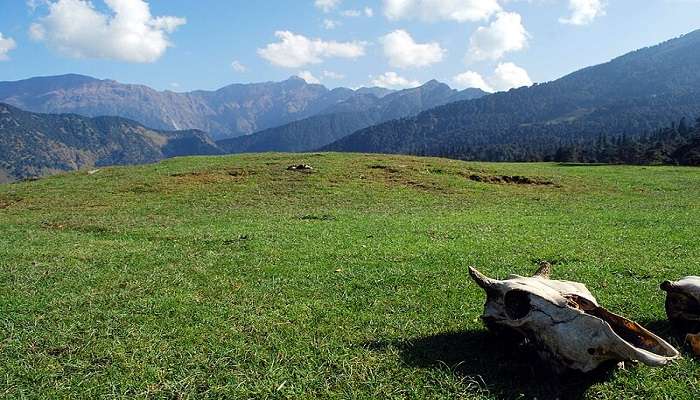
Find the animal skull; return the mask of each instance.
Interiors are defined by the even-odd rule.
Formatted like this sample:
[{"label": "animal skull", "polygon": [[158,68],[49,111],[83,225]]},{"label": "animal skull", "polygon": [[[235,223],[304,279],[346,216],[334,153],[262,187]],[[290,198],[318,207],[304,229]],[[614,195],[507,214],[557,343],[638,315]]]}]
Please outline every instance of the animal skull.
[{"label": "animal skull", "polygon": [[668,318],[673,322],[686,323],[700,326],[700,277],[692,277],[686,277],[676,282],[666,281],[661,284],[661,289],[667,292],[666,304],[665,305]]},{"label": "animal skull", "polygon": [[[667,296],[665,305],[668,318],[677,325],[686,328],[686,332],[690,331],[695,332],[700,331],[700,277],[689,276],[675,282],[666,281],[661,284],[661,289],[667,292]],[[691,346],[695,354],[700,355],[700,334],[694,335],[688,333],[686,340]]]},{"label": "animal skull", "polygon": [[640,361],[651,366],[661,366],[679,357],[678,351],[665,341],[634,322],[601,308],[590,291],[581,283],[549,279],[551,265],[545,262],[533,277],[511,276],[506,280],[497,280],[486,277],[474,268],[469,269],[471,277],[488,294],[482,319],[491,331],[501,328],[516,332],[535,345],[541,357],[551,362],[555,371],[562,372],[567,369],[589,372],[608,361]]}]

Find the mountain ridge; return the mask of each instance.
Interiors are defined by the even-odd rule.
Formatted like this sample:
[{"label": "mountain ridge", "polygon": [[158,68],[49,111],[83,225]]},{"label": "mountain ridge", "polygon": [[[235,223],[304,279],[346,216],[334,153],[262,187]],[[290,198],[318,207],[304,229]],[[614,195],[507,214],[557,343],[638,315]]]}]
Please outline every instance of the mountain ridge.
[{"label": "mountain ridge", "polygon": [[456,102],[425,111],[414,117],[387,122],[361,130],[320,149],[338,151],[446,155],[458,158],[498,161],[519,161],[532,159],[528,153],[541,152],[542,147],[552,151],[558,146],[584,140],[592,140],[598,135],[639,135],[662,127],[685,116],[693,118],[700,113],[700,75],[696,73],[700,65],[700,31],[695,31],[678,38],[631,52],[599,65],[583,68],[554,81],[497,93],[471,101]]},{"label": "mountain ridge", "polygon": [[418,87],[394,92],[379,98],[371,94],[354,96],[327,109],[317,115],[280,126],[257,132],[250,135],[229,139],[221,140],[217,142],[224,150],[231,153],[278,151],[302,152],[314,150],[363,128],[393,119],[408,117],[430,108],[458,100],[477,98],[488,94],[478,89],[456,90],[436,80],[431,80]]},{"label": "mountain ridge", "polygon": [[[252,133],[259,130],[281,125],[314,115],[335,104],[355,95],[355,91],[345,88],[329,89],[322,85],[308,83],[296,76],[280,82],[265,82],[245,84],[231,84],[215,90],[197,90],[189,92],[158,91],[145,85],[120,83],[110,79],[99,79],[79,74],[66,74],[54,76],[28,78],[23,80],[0,82],[0,101],[31,112],[48,113],[73,113],[89,117],[108,115],[128,118],[155,129],[171,130],[198,129],[205,131],[218,138],[233,137]],[[364,90],[377,92],[376,88],[364,88]]]},{"label": "mountain ridge", "polygon": [[0,174],[5,181],[41,176],[61,171],[67,171],[111,165],[125,165],[149,163],[172,157],[188,155],[215,155],[223,153],[206,133],[198,130],[164,131],[147,128],[137,122],[120,117],[106,116],[90,118],[74,114],[44,114],[28,112],[0,102]]}]

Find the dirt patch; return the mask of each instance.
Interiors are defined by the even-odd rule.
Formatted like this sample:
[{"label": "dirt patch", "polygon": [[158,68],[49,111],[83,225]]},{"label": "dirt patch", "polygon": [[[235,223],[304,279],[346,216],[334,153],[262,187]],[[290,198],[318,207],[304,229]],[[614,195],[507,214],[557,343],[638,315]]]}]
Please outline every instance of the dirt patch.
[{"label": "dirt patch", "polygon": [[0,194],[0,209],[6,209],[22,200],[21,197],[14,195],[11,194],[7,195]]},{"label": "dirt patch", "polygon": [[377,165],[373,165],[369,166],[369,169],[382,170],[383,170],[389,173],[396,173],[400,172],[400,171],[394,168],[384,165],[375,164]]},{"label": "dirt patch", "polygon": [[528,185],[551,186],[555,185],[554,182],[545,179],[523,176],[493,175],[468,174],[467,178],[472,181],[484,183],[497,184],[505,184]]}]

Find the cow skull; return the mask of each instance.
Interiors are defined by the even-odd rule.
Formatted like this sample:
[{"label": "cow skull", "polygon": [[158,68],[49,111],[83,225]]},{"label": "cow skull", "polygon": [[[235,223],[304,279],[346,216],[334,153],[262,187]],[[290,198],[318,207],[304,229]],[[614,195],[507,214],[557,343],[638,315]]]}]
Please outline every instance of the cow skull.
[{"label": "cow skull", "polygon": [[497,280],[486,277],[474,268],[469,269],[471,277],[488,294],[482,318],[488,328],[495,331],[501,328],[519,333],[527,342],[534,344],[542,358],[551,362],[554,370],[561,372],[570,369],[588,372],[609,361],[639,361],[652,366],[661,366],[679,357],[678,351],[665,341],[634,322],[608,311],[599,305],[588,289],[581,283],[549,279],[551,265],[545,262],[533,277],[511,276],[506,280]]},{"label": "cow skull", "polygon": [[[675,282],[666,281],[661,284],[661,289],[667,292],[665,307],[669,320],[682,327],[687,331],[697,332],[700,331],[700,277],[689,276]],[[700,355],[700,333],[695,335],[689,333],[686,337],[686,340],[691,346],[695,354]]]}]

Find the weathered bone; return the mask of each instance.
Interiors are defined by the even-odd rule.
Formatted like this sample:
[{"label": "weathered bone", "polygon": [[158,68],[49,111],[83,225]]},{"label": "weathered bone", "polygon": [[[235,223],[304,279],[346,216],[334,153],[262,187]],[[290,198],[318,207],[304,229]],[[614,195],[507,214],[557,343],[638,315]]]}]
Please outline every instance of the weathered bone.
[{"label": "weathered bone", "polygon": [[667,292],[665,307],[668,318],[687,333],[686,340],[696,355],[700,355],[700,333],[695,335],[691,333],[700,331],[700,277],[690,276],[675,282],[666,281],[661,284],[661,289]]},{"label": "weathered bone", "polygon": [[545,261],[544,261],[540,263],[540,268],[538,269],[534,275],[535,277],[539,276],[540,277],[549,279],[551,275],[551,272],[552,266],[549,262]]},{"label": "weathered bone", "polygon": [[675,282],[666,281],[661,284],[661,289],[667,292],[666,305],[666,310],[668,318],[674,322],[689,323],[698,323],[700,326],[700,277],[689,276]]},{"label": "weathered bone", "polygon": [[678,351],[665,341],[634,322],[613,313],[600,306],[587,288],[581,283],[548,279],[552,265],[543,264],[533,277],[512,276],[505,280],[497,280],[487,277],[474,268],[469,268],[470,275],[488,294],[482,318],[489,329],[505,329],[515,331],[536,345],[540,356],[551,362],[556,371],[571,369],[588,372],[609,361],[629,361],[636,360],[652,366],[661,366],[679,357]]}]

